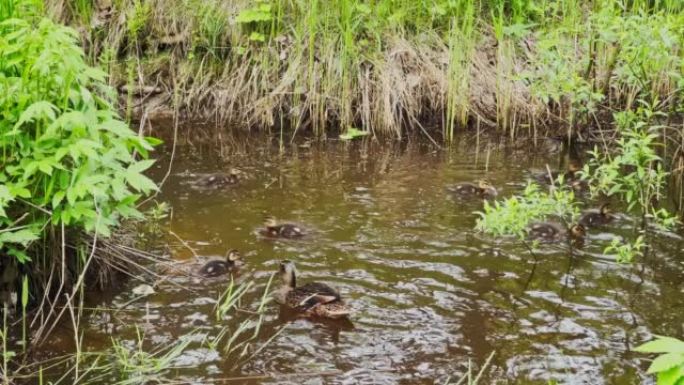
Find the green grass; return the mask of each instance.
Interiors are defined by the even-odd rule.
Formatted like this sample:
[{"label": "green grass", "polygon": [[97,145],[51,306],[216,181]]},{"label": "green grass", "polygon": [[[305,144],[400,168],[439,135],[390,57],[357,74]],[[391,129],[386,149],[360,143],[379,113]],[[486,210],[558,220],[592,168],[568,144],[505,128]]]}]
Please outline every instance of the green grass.
[{"label": "green grass", "polygon": [[[155,85],[161,77],[169,94],[180,90],[183,111],[255,128],[286,127],[301,131],[309,130],[321,136],[352,125],[377,134],[399,137],[425,124],[439,127],[445,142],[453,140],[457,132],[479,121],[513,136],[529,127],[575,131],[593,123],[594,115],[606,110],[631,108],[638,99],[659,97],[665,109],[681,106],[684,6],[678,1],[596,0],[520,0],[508,1],[452,0],[413,1],[403,0],[333,0],[322,6],[319,0],[281,1],[197,0],[116,1],[113,16],[88,35],[95,41],[89,46],[115,51],[114,65],[109,65],[115,84],[128,83],[127,63],[136,62],[136,81]],[[48,1],[51,13],[76,24],[83,18],[71,17],[61,1]],[[177,36],[174,44],[161,43]],[[153,59],[161,56],[170,58],[161,62]]]}]

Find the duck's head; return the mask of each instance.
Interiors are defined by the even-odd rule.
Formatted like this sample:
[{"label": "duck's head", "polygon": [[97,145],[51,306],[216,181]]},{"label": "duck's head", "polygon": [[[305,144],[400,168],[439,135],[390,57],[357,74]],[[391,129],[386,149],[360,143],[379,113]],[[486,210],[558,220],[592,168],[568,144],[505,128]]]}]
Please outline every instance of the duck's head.
[{"label": "duck's head", "polygon": [[490,182],[484,179],[480,179],[479,181],[478,179],[478,187],[482,189],[486,189],[493,188],[493,187]]},{"label": "duck's head", "polygon": [[600,206],[600,214],[604,216],[608,216],[611,214],[610,205],[609,203],[605,203]]},{"label": "duck's head", "polygon": [[228,177],[229,177],[231,183],[237,183],[239,180],[240,176],[240,172],[239,170],[235,168],[231,168],[230,172]]},{"label": "duck's head", "polygon": [[574,174],[582,169],[579,163],[575,162],[570,162],[568,166],[568,171],[570,175],[574,175]]},{"label": "duck's head", "polygon": [[227,262],[236,266],[241,266],[245,263],[240,252],[236,249],[232,249],[227,252],[226,257]]},{"label": "duck's head", "polygon": [[570,234],[571,238],[576,239],[583,239],[586,235],[586,228],[581,224],[575,224],[570,227]]},{"label": "duck's head", "polygon": [[495,187],[488,181],[484,179],[482,179],[478,181],[478,188],[482,190],[483,193],[492,197],[497,195],[497,191]]},{"label": "duck's head", "polygon": [[587,188],[587,186],[586,182],[580,179],[572,179],[569,183],[570,187],[576,192],[581,192]]},{"label": "duck's head", "polygon": [[271,215],[268,215],[264,217],[264,225],[267,227],[274,227],[278,225],[278,223],[275,217]]},{"label": "duck's head", "polygon": [[296,270],[295,265],[292,261],[286,260],[282,260],[279,265],[279,273],[280,277],[283,282],[283,284],[288,286],[292,288],[296,288]]}]

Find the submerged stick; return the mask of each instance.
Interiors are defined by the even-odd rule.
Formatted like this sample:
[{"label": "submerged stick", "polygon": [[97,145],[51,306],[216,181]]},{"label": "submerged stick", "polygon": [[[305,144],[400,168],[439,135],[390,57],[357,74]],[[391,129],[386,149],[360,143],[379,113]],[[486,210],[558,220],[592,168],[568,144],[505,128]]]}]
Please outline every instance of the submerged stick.
[{"label": "submerged stick", "polygon": [[[342,370],[333,370],[314,372],[305,372],[289,374],[278,373],[268,374],[259,374],[212,379],[208,379],[209,382],[216,384],[240,381],[255,380],[280,379],[289,379],[301,377],[331,376],[344,374]],[[167,382],[166,385],[185,384],[188,382],[175,381],[177,382]],[[378,372],[389,372],[396,371],[393,369],[383,369],[379,370],[372,370]]]},{"label": "submerged stick", "polygon": [[172,235],[181,242],[183,246],[187,248],[190,251],[197,261],[201,261],[201,259],[194,249],[185,241],[173,231],[169,230],[169,233]]}]

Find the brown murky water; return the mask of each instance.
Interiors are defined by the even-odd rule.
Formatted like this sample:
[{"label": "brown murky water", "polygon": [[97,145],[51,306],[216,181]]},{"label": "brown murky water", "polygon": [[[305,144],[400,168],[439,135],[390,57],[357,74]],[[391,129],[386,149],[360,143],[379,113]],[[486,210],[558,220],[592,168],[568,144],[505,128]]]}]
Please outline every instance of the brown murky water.
[{"label": "brown murky water", "polygon": [[[185,241],[187,247],[172,236],[165,237],[174,259],[193,260],[191,248],[202,258],[219,258],[229,247],[241,250],[249,263],[236,280],[254,283],[240,305],[254,311],[279,258],[296,261],[302,280],[322,280],[340,289],[355,311],[350,323],[316,322],[284,316],[276,304],[269,304],[257,339],[249,349],[261,349],[252,360],[242,362],[224,351],[225,343],[212,346],[200,341],[218,334],[227,325],[231,330],[250,313],[241,311],[217,322],[214,302],[229,284],[226,278],[200,280],[178,277],[157,284],[156,293],[134,302],[131,289],[142,282],[130,281],[122,291],[93,305],[113,309],[89,315],[85,324],[85,350],[110,349],[112,336],[134,350],[139,329],[144,334],[147,346],[169,346],[192,332],[195,340],[174,363],[185,367],[167,372],[164,377],[184,383],[215,383],[231,377],[256,376],[236,383],[293,384],[440,384],[460,377],[471,359],[475,366],[482,364],[492,351],[496,352],[485,383],[516,384],[649,384],[645,371],[649,360],[630,350],[654,333],[682,337],[684,327],[683,240],[677,234],[659,234],[652,253],[635,265],[620,265],[601,251],[614,236],[629,235],[632,224],[626,216],[606,231],[591,230],[586,246],[572,255],[559,246],[543,246],[533,257],[525,246],[513,239],[488,237],[473,230],[480,201],[455,200],[444,191],[446,185],[485,177],[501,189],[500,197],[521,191],[531,170],[559,166],[559,155],[533,155],[527,145],[515,150],[502,145],[476,151],[475,141],[464,143],[452,151],[438,151],[431,147],[415,144],[336,143],[286,146],[284,155],[279,155],[277,142],[253,138],[248,141],[231,140],[218,157],[216,148],[189,145],[180,148],[171,174],[157,200],[170,203],[173,212],[167,228]],[[268,241],[254,234],[266,213],[298,223],[312,233],[299,241]],[[193,182],[204,174],[228,170],[235,166],[248,175],[238,186],[217,190],[195,188]],[[165,173],[164,160],[156,171],[158,179]],[[69,341],[68,333],[53,342]]]}]

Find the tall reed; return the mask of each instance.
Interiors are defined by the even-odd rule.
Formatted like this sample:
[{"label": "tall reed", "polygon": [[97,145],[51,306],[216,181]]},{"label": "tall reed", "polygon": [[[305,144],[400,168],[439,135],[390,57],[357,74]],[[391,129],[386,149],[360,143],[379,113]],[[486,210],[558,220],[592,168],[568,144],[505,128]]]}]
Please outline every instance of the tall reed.
[{"label": "tall reed", "polygon": [[[57,0],[48,0],[49,9],[69,22],[80,23],[94,40],[90,47],[106,47],[109,52],[116,52],[115,65],[110,67],[116,84],[130,83],[128,62],[134,58],[137,85],[153,84],[167,94],[182,90],[183,102],[178,106],[190,114],[208,116],[249,127],[309,130],[322,137],[331,129],[345,130],[348,125],[382,134],[400,137],[404,131],[441,123],[444,141],[453,140],[458,129],[477,119],[514,137],[519,126],[556,127],[563,122],[566,130],[575,131],[591,123],[590,117],[600,110],[634,106],[634,101],[648,93],[674,104],[671,95],[681,88],[676,74],[680,72],[682,33],[684,9],[677,1],[607,0],[578,1],[520,0],[508,1],[456,0],[417,2],[402,0],[336,0],[324,6],[319,0],[286,1],[278,0],[189,2],[185,0],[157,0],[152,8],[136,0],[119,0],[112,16],[96,11],[93,17],[103,19],[94,27],[68,14],[76,12]],[[494,50],[495,62],[475,66],[476,58]],[[135,99],[154,96],[136,94]]]}]

